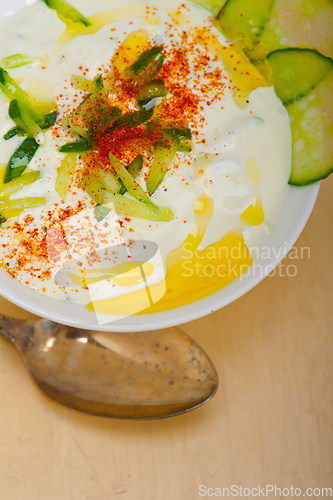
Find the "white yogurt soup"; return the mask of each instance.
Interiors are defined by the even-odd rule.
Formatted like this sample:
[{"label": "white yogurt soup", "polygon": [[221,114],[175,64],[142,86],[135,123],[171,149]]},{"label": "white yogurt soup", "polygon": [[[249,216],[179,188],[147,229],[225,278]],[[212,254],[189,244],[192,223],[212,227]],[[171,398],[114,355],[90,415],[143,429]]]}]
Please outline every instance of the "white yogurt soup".
[{"label": "white yogurt soup", "polygon": [[[263,76],[252,71],[235,49],[215,27],[209,12],[188,0],[123,0],[120,5],[114,0],[72,0],[71,4],[89,21],[88,27],[81,21],[69,20],[40,1],[7,17],[0,26],[0,66],[24,93],[33,110],[40,116],[55,114],[56,121],[48,127],[31,114],[38,126],[35,135],[29,133],[31,126],[17,92],[9,96],[8,84],[1,77],[0,122],[0,211],[2,223],[0,230],[0,265],[15,279],[36,291],[59,299],[77,302],[99,313],[113,313],[119,316],[171,309],[207,296],[225,286],[246,271],[274,228],[288,195],[291,164],[291,132],[288,113]],[[24,140],[28,151],[15,160],[13,156]],[[10,139],[2,137],[22,122],[21,131]],[[35,154],[29,157],[31,143],[37,144]]]}]

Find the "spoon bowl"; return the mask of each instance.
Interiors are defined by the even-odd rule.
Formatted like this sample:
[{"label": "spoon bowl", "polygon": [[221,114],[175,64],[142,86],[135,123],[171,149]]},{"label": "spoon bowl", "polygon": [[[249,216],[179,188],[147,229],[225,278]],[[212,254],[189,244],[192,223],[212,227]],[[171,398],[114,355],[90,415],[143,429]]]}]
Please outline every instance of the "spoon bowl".
[{"label": "spoon bowl", "polygon": [[211,399],[217,390],[218,378],[214,366],[200,347],[180,330],[175,328],[156,331],[127,333],[98,332],[73,328],[54,323],[48,320],[26,321],[11,319],[0,316],[0,332],[17,347],[36,384],[46,396],[66,407],[89,414],[104,417],[135,420],[163,418],[180,414],[198,407]]}]

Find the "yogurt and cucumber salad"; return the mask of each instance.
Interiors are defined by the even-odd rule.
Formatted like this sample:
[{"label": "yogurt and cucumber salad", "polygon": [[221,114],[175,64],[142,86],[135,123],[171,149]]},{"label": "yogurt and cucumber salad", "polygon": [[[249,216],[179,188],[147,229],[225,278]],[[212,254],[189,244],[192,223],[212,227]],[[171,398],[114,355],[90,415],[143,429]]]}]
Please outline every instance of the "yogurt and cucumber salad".
[{"label": "yogurt and cucumber salad", "polygon": [[70,4],[62,0],[38,0],[30,6],[7,17],[0,26],[0,267],[21,283],[44,295],[80,303],[95,312],[122,315],[132,312],[156,312],[181,306],[205,297],[231,283],[251,267],[257,251],[273,230],[292,184],[300,187],[327,177],[333,169],[332,104],[333,60],[315,47],[293,47],[273,34],[270,23],[274,0],[244,1],[124,0],[121,5],[113,0],[73,0]]}]

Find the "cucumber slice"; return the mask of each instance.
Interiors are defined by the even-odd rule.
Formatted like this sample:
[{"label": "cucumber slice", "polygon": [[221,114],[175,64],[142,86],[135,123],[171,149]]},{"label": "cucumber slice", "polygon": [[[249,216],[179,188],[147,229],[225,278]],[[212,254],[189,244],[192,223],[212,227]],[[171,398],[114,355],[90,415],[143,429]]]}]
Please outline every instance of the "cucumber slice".
[{"label": "cucumber slice", "polygon": [[292,163],[292,170],[289,184],[300,186],[307,185],[327,177],[333,170],[333,71],[331,74],[322,81],[310,95],[292,103],[286,107],[290,117],[293,140]]},{"label": "cucumber slice", "polygon": [[71,184],[72,184],[76,168],[76,154],[68,154],[62,161],[57,173],[57,177],[55,187],[55,189],[63,201],[65,200],[69,191]]},{"label": "cucumber slice", "polygon": [[152,196],[156,191],[165,178],[168,169],[175,157],[177,150],[177,141],[175,137],[169,137],[165,136],[165,141],[155,143],[154,147],[155,151],[153,163],[151,164],[148,176],[146,182],[146,184],[149,196]]},{"label": "cucumber slice", "polygon": [[304,96],[309,95],[314,88],[333,70],[333,62],[331,59],[321,55],[317,51],[309,49],[281,49],[270,54],[267,58],[272,70],[272,75],[275,91],[277,95],[282,101],[286,105]]},{"label": "cucumber slice", "polygon": [[126,189],[131,196],[141,202],[145,203],[149,205],[153,205],[153,204],[149,197],[142,188],[137,182],[131,174],[114,155],[110,152],[109,156],[111,164],[113,169],[121,180]]},{"label": "cucumber slice", "polygon": [[269,53],[281,48],[294,47],[315,49],[327,57],[332,57],[333,37],[333,4],[332,0],[293,0],[292,3],[288,0],[275,0],[271,15],[271,20],[266,26],[256,45],[248,49],[247,54],[251,60],[256,60],[264,58]]},{"label": "cucumber slice", "polygon": [[114,209],[118,212],[126,216],[140,218],[158,222],[168,222],[174,219],[174,214],[170,208],[143,203],[137,200],[128,198],[119,194],[111,193],[104,191],[103,196],[103,202],[105,205],[112,204]]},{"label": "cucumber slice", "polygon": [[118,193],[121,191],[121,184],[114,174],[110,171],[98,170],[96,173],[97,177],[101,184],[104,189],[111,192]]},{"label": "cucumber slice", "polygon": [[90,197],[100,206],[103,202],[102,190],[102,186],[100,182],[97,177],[90,173],[85,173],[81,178],[80,183],[80,187],[85,190]]},{"label": "cucumber slice", "polygon": [[7,197],[25,188],[40,179],[41,175],[39,171],[30,172],[22,175],[20,177],[13,180],[8,183],[0,189],[0,198]]},{"label": "cucumber slice", "polygon": [[[131,163],[127,169],[128,171],[135,180],[137,178],[140,173],[143,167],[143,157],[142,155],[138,155]],[[119,194],[124,195],[127,191],[126,187],[124,185],[120,179],[118,177],[118,181],[120,181],[121,187]]]},{"label": "cucumber slice", "polygon": [[24,210],[29,209],[40,207],[45,205],[46,201],[45,197],[28,197],[30,198],[25,198],[13,200],[8,200],[4,201],[0,200],[0,207],[1,217],[7,220],[13,217],[20,215]]},{"label": "cucumber slice", "polygon": [[19,53],[21,54],[17,54],[7,57],[3,58],[0,62],[1,66],[5,69],[13,69],[41,61],[41,58],[34,58],[27,55],[23,53]]},{"label": "cucumber slice", "polygon": [[269,20],[274,2],[274,0],[228,0],[217,16],[217,25],[222,32],[231,42],[242,41],[245,46],[251,46],[257,39],[262,32],[266,24]]}]

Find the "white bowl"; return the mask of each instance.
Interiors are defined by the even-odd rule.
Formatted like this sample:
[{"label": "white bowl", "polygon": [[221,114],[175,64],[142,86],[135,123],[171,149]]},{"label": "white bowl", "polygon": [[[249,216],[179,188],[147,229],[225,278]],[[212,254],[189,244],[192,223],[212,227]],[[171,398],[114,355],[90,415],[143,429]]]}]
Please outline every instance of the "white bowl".
[{"label": "white bowl", "polygon": [[318,195],[320,183],[314,185],[300,188],[292,187],[274,230],[264,244],[265,249],[269,249],[270,259],[264,258],[256,260],[256,267],[254,272],[240,278],[221,290],[205,298],[188,305],[164,312],[142,315],[136,315],[117,321],[110,316],[110,323],[102,325],[98,323],[95,313],[89,311],[82,305],[61,301],[33,291],[9,276],[5,271],[0,270],[0,294],[7,299],[20,307],[40,316],[56,322],[80,328],[102,331],[127,332],[153,330],[179,325],[205,316],[225,306],[238,299],[257,285],[279,264],[296,242],[307,222],[311,214]]},{"label": "white bowl", "polygon": [[[0,295],[22,308],[47,319],[75,327],[103,331],[128,332],[158,329],[179,325],[199,318],[209,314],[231,303],[253,288],[261,281],[278,265],[295,243],[302,231],[313,209],[318,194],[320,183],[308,187],[300,188],[292,187],[290,191],[283,210],[273,232],[264,244],[265,248],[270,248],[271,259],[260,259],[256,261],[256,271],[247,276],[243,276],[226,287],[204,299],[182,307],[164,312],[145,315],[136,315],[114,322],[110,316],[112,323],[101,325],[98,322],[95,314],[87,310],[84,306],[54,299],[50,297],[33,291],[9,276],[5,271],[0,270]],[[7,15],[35,2],[37,0],[12,0],[9,9],[7,0],[0,0],[0,20]]]}]

